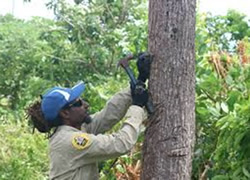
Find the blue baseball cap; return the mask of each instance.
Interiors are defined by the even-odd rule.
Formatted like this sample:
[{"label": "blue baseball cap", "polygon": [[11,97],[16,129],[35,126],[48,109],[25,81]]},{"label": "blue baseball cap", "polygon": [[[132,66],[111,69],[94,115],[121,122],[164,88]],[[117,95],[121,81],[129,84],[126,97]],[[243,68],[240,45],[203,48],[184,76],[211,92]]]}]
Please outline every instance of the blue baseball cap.
[{"label": "blue baseball cap", "polygon": [[52,88],[49,90],[43,95],[42,96],[41,109],[45,119],[48,121],[51,121],[56,120],[59,113],[62,108],[66,105],[72,102],[78,98],[83,92],[85,88],[85,86],[83,82],[81,81],[73,87],[71,88],[56,87]]}]

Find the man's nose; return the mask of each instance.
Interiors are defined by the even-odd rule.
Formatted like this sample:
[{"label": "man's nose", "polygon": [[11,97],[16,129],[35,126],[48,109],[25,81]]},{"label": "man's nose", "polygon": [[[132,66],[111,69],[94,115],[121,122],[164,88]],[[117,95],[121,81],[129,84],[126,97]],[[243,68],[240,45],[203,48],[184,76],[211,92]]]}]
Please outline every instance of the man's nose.
[{"label": "man's nose", "polygon": [[83,101],[82,104],[83,102],[83,107],[86,109],[90,108],[89,107],[89,105],[86,101],[82,100]]}]

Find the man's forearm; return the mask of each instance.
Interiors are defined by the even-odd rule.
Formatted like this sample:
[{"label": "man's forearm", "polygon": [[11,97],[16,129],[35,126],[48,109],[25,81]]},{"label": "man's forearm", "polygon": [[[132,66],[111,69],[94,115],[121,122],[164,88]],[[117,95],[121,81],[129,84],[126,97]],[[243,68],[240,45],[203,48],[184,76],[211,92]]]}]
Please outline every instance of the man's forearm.
[{"label": "man's forearm", "polygon": [[87,132],[95,134],[101,133],[105,132],[109,130],[118,122],[123,118],[132,102],[130,88],[125,88],[127,89],[120,91],[122,92],[117,93],[107,102],[105,107],[101,111],[96,113],[92,116],[93,120],[94,121],[85,127]]}]

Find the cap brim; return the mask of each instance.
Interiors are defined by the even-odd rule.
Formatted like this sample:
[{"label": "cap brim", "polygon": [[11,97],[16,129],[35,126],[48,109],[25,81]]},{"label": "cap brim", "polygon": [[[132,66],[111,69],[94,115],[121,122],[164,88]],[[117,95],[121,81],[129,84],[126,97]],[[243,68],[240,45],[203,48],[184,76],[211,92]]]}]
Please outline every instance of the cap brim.
[{"label": "cap brim", "polygon": [[69,102],[71,102],[80,97],[80,95],[84,92],[85,88],[85,85],[83,81],[80,82],[73,87],[71,88],[72,92],[70,97]]}]

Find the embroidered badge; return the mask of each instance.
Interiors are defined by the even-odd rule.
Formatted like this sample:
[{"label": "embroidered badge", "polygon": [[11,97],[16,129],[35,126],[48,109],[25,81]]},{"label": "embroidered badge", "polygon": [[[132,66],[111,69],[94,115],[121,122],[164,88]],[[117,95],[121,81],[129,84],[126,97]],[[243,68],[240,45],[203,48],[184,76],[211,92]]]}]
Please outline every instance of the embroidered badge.
[{"label": "embroidered badge", "polygon": [[84,149],[90,145],[90,141],[88,135],[84,133],[80,134],[77,134],[73,136],[72,143],[73,147],[74,147],[79,150],[83,150]]}]

